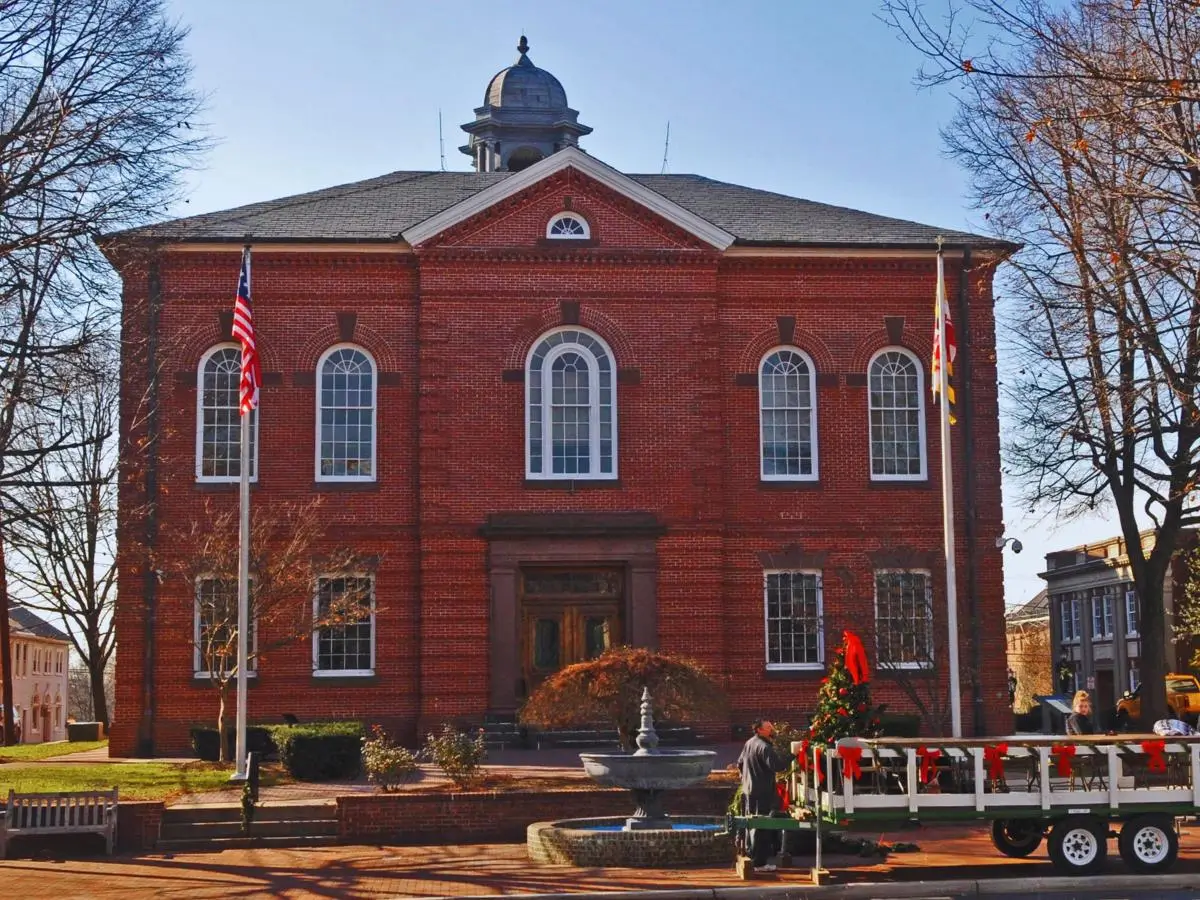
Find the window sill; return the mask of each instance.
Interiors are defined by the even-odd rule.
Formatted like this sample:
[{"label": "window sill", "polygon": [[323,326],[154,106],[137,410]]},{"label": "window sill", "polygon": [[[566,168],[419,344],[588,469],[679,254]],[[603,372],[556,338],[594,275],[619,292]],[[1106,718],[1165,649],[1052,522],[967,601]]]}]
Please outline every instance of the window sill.
[{"label": "window sill", "polygon": [[823,664],[815,664],[802,666],[774,666],[768,665],[764,671],[764,677],[768,680],[806,680],[823,673],[825,670]]},{"label": "window sill", "polygon": [[313,670],[312,677],[314,682],[336,686],[370,685],[379,684],[379,678],[374,670],[349,671],[331,670]]},{"label": "window sill", "polygon": [[888,479],[884,480],[872,479],[868,480],[868,490],[920,490],[929,489],[933,483],[928,477],[909,479]]},{"label": "window sill", "polygon": [[379,480],[365,481],[327,481],[315,480],[313,484],[313,490],[317,492],[377,492],[380,488]]},{"label": "window sill", "polygon": [[822,490],[820,479],[797,479],[793,480],[785,479],[764,479],[760,478],[757,489],[767,491]]},{"label": "window sill", "polygon": [[881,675],[895,675],[900,674],[916,676],[936,676],[936,670],[933,664],[918,663],[889,664],[877,664],[876,671]]},{"label": "window sill", "polygon": [[[211,674],[208,672],[198,671],[193,673],[193,682],[198,683],[211,683]],[[254,671],[247,673],[247,683],[252,684],[256,682],[258,672]],[[230,683],[236,684],[236,676],[230,678]]]},{"label": "window sill", "polygon": [[593,490],[602,489],[618,490],[622,488],[622,482],[618,479],[536,479],[526,477],[523,484],[526,489],[545,490],[560,490],[572,493],[582,490]]}]

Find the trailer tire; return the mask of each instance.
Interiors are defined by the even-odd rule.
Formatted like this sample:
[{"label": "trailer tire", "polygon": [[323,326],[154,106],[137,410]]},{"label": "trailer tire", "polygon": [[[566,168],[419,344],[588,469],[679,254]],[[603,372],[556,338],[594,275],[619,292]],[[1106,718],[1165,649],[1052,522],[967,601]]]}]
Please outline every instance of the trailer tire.
[{"label": "trailer tire", "polygon": [[1130,869],[1140,874],[1156,874],[1168,870],[1175,862],[1178,854],[1179,842],[1173,818],[1164,814],[1151,813],[1136,816],[1124,823],[1119,835],[1118,844],[1120,855]]},{"label": "trailer tire", "polygon": [[996,849],[1003,855],[1014,858],[1025,858],[1032,854],[1040,845],[1043,838],[1044,824],[1038,819],[999,819],[992,822],[991,839]]},{"label": "trailer tire", "polygon": [[1108,823],[1094,816],[1088,815],[1071,815],[1055,823],[1050,832],[1048,843],[1049,855],[1056,869],[1066,874],[1077,876],[1095,874],[1102,869],[1106,861],[1108,846]]}]

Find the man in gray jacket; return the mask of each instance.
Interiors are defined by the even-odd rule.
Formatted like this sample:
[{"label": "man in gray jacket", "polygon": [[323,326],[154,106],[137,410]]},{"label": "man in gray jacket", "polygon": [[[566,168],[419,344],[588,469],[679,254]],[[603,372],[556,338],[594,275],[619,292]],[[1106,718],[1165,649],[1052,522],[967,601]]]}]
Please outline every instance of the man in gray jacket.
[{"label": "man in gray jacket", "polygon": [[[778,753],[773,743],[775,729],[771,720],[759,719],[753,723],[754,734],[745,744],[737,760],[747,815],[769,816],[781,808],[776,787],[776,774],[786,770],[790,764],[789,753]],[[773,872],[777,867],[768,861],[779,852],[780,831],[752,829],[750,833],[752,863],[756,872]]]}]

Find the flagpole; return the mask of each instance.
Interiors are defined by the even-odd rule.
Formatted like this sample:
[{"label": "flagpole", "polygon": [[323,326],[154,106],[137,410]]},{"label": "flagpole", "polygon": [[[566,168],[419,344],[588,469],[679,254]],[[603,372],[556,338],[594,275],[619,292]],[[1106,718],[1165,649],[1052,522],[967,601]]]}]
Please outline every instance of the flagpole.
[{"label": "flagpole", "polygon": [[[240,437],[240,516],[239,539],[238,607],[236,728],[234,780],[244,780],[247,776],[247,691],[249,605],[250,505],[250,468],[251,410],[241,408]],[[248,283],[250,275],[250,247],[246,245],[244,252]]]},{"label": "flagpole", "polygon": [[944,274],[944,256],[941,236],[937,240],[937,304],[939,355],[940,364],[938,373],[940,410],[944,543],[945,557],[949,669],[952,736],[956,739],[962,737],[956,571],[955,556],[954,506],[949,395],[949,362],[947,342],[946,313],[947,304]]}]

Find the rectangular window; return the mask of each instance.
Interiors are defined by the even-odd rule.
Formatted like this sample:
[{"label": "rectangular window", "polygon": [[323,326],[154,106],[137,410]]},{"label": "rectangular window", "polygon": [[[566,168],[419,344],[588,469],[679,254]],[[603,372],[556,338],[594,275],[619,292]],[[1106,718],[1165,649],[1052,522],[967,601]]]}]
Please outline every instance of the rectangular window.
[{"label": "rectangular window", "polygon": [[822,587],[819,572],[794,571],[769,571],[764,573],[764,591],[767,670],[781,669],[822,668],[823,660],[822,605]]},{"label": "rectangular window", "polygon": [[1092,639],[1111,639],[1113,631],[1113,597],[1109,594],[1101,594],[1098,589],[1093,592],[1091,599],[1092,619]]},{"label": "rectangular window", "polygon": [[315,600],[314,661],[314,675],[374,675],[374,580],[368,576],[335,576],[319,578]]},{"label": "rectangular window", "polygon": [[[227,675],[236,674],[238,652],[237,630],[238,618],[238,585],[234,579],[200,578],[196,584],[196,597],[194,615],[194,676],[209,677],[215,670]],[[247,667],[247,677],[253,677],[256,672],[256,631],[254,614],[251,606],[248,634],[248,644],[251,655]]]},{"label": "rectangular window", "polygon": [[922,571],[880,570],[875,573],[876,633],[879,663],[881,667],[910,668],[932,668],[934,655],[933,634],[932,580],[930,573]]},{"label": "rectangular window", "polygon": [[1080,602],[1078,597],[1072,594],[1062,597],[1060,601],[1060,623],[1061,639],[1064,643],[1077,641],[1081,638],[1080,615]]},{"label": "rectangular window", "polygon": [[1140,672],[1136,663],[1131,663],[1129,669],[1129,690],[1131,691],[1136,690],[1140,682]]},{"label": "rectangular window", "polygon": [[1126,632],[1128,636],[1138,636],[1140,619],[1139,608],[1136,591],[1129,589],[1125,593]]}]

